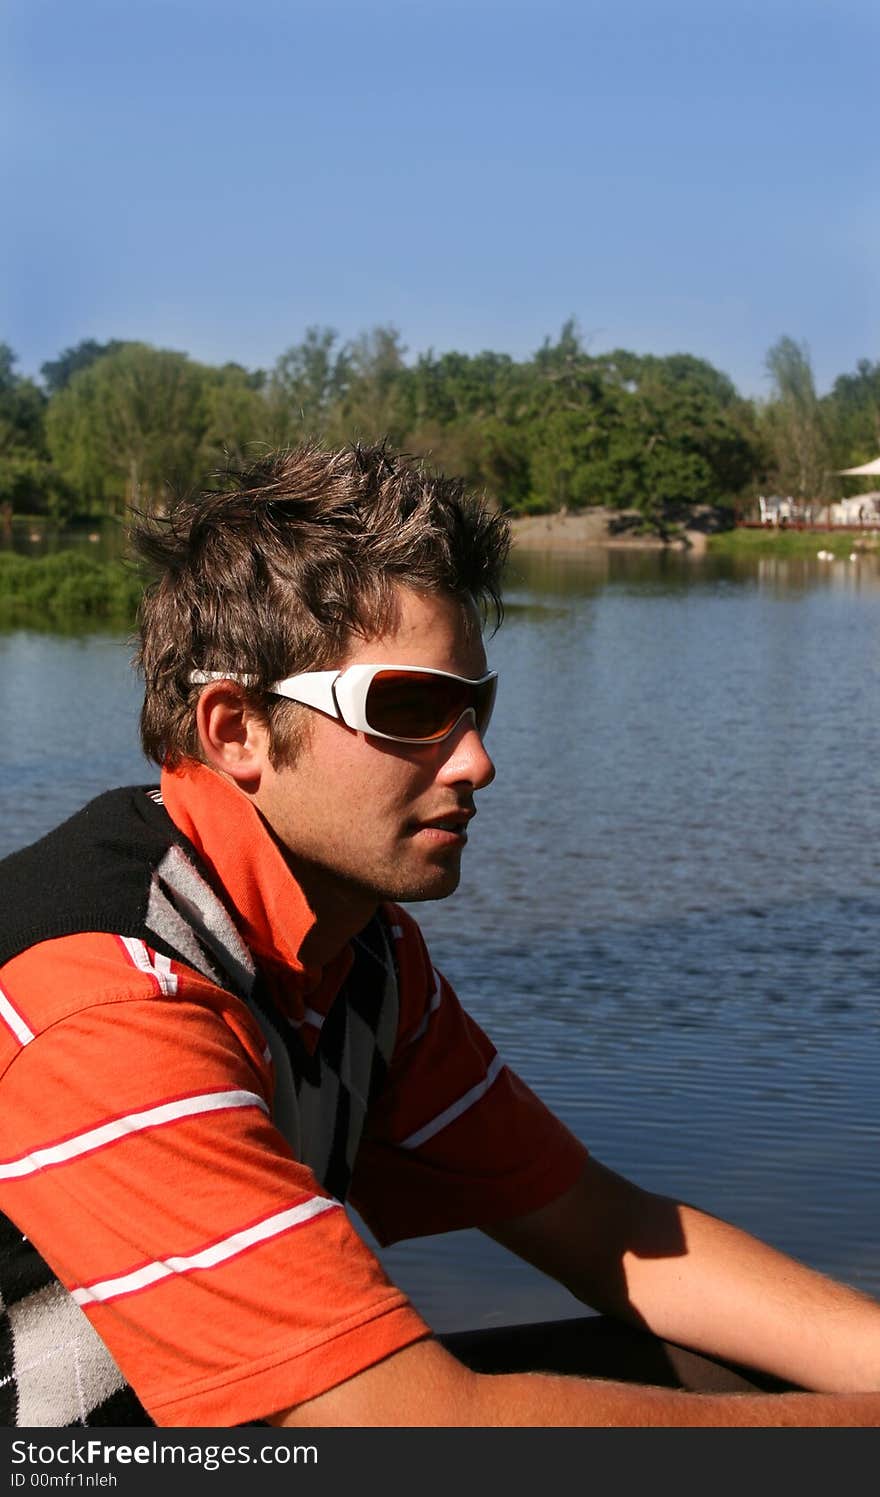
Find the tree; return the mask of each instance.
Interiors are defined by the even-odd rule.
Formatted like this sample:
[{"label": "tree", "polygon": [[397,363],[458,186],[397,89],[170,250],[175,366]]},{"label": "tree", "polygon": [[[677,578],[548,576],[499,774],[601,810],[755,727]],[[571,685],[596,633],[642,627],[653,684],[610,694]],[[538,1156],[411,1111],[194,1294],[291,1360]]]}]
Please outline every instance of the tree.
[{"label": "tree", "polygon": [[530,508],[558,510],[619,501],[603,490],[604,466],[607,459],[611,434],[617,422],[618,393],[606,377],[602,364],[584,350],[575,320],[569,319],[563,326],[556,344],[546,340],[531,362],[528,373],[526,426],[529,436],[530,466]]},{"label": "tree", "polygon": [[273,447],[271,411],[263,387],[265,377],[259,372],[253,375],[239,365],[230,362],[218,369],[204,369],[204,424],[198,447],[198,464],[203,473],[223,475],[226,469],[237,470],[255,458],[259,451]]},{"label": "tree", "polygon": [[185,354],[152,348],[146,344],[126,343],[75,374],[49,404],[47,432],[51,453],[61,475],[78,495],[81,510],[105,506],[117,513],[125,506],[159,508],[168,483],[187,488],[202,477],[203,442],[211,420],[205,391],[214,372],[189,360]]},{"label": "tree", "polygon": [[15,368],[18,359],[7,343],[0,343],[0,503],[6,516],[15,511],[39,512],[53,509],[60,497],[59,487],[55,482],[48,458],[45,435],[46,397],[33,380],[17,375]]},{"label": "tree", "polygon": [[542,508],[581,507],[594,504],[639,509],[658,527],[669,518],[686,519],[688,510],[698,504],[731,504],[753,479],[760,465],[760,449],[750,404],[740,398],[730,380],[707,362],[682,353],[661,359],[620,350],[594,357],[583,348],[574,323],[566,323],[556,344],[545,343],[531,364],[530,409],[527,425],[531,457],[531,506]]},{"label": "tree", "polygon": [[404,399],[405,350],[398,331],[392,325],[381,325],[360,336],[347,347],[346,386],[334,409],[327,433],[332,440],[345,441],[362,440],[370,443],[388,437],[397,446],[404,444],[408,426],[406,403]]},{"label": "tree", "polygon": [[66,349],[54,360],[43,363],[41,367],[41,373],[46,388],[50,396],[65,388],[75,374],[89,367],[98,359],[121,348],[125,345],[118,340],[112,340],[105,344],[101,344],[92,339],[88,339]]},{"label": "tree", "polygon": [[444,426],[474,418],[482,418],[499,412],[505,405],[517,367],[509,356],[486,351],[474,356],[453,352],[437,356],[431,350],[418,359],[405,382],[413,418],[416,422],[435,421]]},{"label": "tree", "polygon": [[816,393],[808,347],[783,336],[767,353],[765,363],[773,385],[773,396],[764,411],[764,420],[774,461],[776,483],[781,491],[806,502],[823,500],[829,496],[831,457],[823,413]]},{"label": "tree", "polygon": [[821,403],[823,416],[828,433],[835,468],[856,466],[873,459],[880,450],[880,363],[863,359],[858,364],[854,373],[838,376],[830,393]]},{"label": "tree", "polygon": [[280,356],[273,370],[266,389],[267,431],[272,445],[279,446],[324,434],[335,410],[347,392],[351,374],[351,355],[347,345],[339,345],[339,335],[333,328],[309,326],[301,343],[293,345]]},{"label": "tree", "polygon": [[458,475],[504,507],[523,508],[529,495],[529,457],[523,421],[525,380],[523,367],[507,356],[487,351],[473,356],[452,352],[437,357],[432,351],[420,357],[414,367],[401,371],[397,384],[400,418],[407,431],[406,444],[437,468]]},{"label": "tree", "polygon": [[621,428],[613,445],[617,461],[630,467],[638,485],[637,505],[656,514],[703,504],[732,504],[754,477],[761,459],[750,405],[741,399],[729,378],[705,361],[682,353],[661,358],[620,353],[611,357],[626,398],[620,405]]},{"label": "tree", "polygon": [[18,358],[8,344],[0,342],[0,450],[7,450],[12,446],[25,448],[45,456],[44,421],[46,398],[33,380],[18,375],[14,369]]}]

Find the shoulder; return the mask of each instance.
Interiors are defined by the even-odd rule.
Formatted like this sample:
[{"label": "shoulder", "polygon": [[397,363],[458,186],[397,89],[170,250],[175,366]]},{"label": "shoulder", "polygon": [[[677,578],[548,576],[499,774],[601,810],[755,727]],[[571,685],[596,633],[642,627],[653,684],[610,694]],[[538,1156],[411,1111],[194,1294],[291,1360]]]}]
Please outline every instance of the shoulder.
[{"label": "shoulder", "polygon": [[[102,932],[87,931],[39,942],[19,953],[0,968],[0,1069],[5,1069],[21,1048],[54,1030],[73,1048],[73,1030],[82,1031],[85,1055],[88,1051],[87,1034],[106,1036],[114,1027],[120,1037],[134,1029],[140,1034],[167,1028],[179,1036],[188,1018],[197,1012],[235,1034],[237,1041],[256,1056],[265,1048],[259,1030],[242,1001],[184,964],[158,952],[143,940]],[[125,1009],[132,1009],[131,1021],[121,1018]]]},{"label": "shoulder", "polygon": [[127,787],[102,794],[36,842],[0,861],[0,905],[4,912],[0,940],[0,966],[25,948],[58,936],[93,930],[115,931],[136,927],[145,912],[151,871],[177,836],[172,822],[149,787]]}]

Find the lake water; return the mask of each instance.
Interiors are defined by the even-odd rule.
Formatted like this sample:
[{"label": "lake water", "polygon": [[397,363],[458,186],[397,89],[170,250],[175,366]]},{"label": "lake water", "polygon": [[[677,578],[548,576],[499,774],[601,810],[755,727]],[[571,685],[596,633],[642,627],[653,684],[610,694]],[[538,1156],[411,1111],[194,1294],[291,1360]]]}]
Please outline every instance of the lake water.
[{"label": "lake water", "polygon": [[[502,682],[490,739],[499,777],[481,797],[460,891],[452,901],[416,909],[435,958],[505,1056],[605,1163],[652,1188],[676,1193],[740,1224],[828,1272],[879,1295],[880,1145],[880,973],[876,951],[880,896],[877,704],[880,681],[880,570],[876,561],[699,561],[653,553],[599,553],[587,557],[518,554],[509,583],[508,619],[488,648]],[[104,787],[152,777],[136,747],[137,690],[124,641],[104,635],[75,639],[20,632],[0,636],[0,853],[29,841]],[[390,1269],[438,1330],[568,1314],[577,1310],[569,1296],[474,1232],[400,1245],[384,1255]]]}]

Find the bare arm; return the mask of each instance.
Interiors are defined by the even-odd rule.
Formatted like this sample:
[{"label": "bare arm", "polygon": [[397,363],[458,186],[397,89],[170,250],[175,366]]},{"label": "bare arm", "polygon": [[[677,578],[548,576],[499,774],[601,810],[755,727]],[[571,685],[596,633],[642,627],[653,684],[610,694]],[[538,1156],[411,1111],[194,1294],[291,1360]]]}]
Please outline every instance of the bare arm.
[{"label": "bare arm", "polygon": [[485,1376],[471,1373],[432,1340],[409,1347],[319,1397],[273,1417],[269,1422],[282,1427],[764,1427],[880,1427],[880,1394],[839,1395],[800,1393],[772,1395],[704,1395],[591,1380],[535,1374]]},{"label": "bare arm", "polygon": [[494,1227],[490,1235],[564,1284],[584,1302],[698,1351],[758,1368],[817,1391],[779,1394],[706,1394],[536,1373],[496,1376],[474,1375],[433,1340],[411,1346],[315,1399],[275,1416],[272,1423],[303,1427],[380,1426],[522,1427],[880,1427],[880,1305],[827,1279],[737,1229],[691,1207],[647,1193],[591,1160],[579,1184],[543,1210]]},{"label": "bare arm", "polygon": [[592,1160],[577,1186],[541,1211],[494,1227],[490,1235],[565,1285],[582,1301],[694,1350],[765,1371],[803,1387],[830,1392],[880,1391],[880,1304],[826,1278],[735,1228],[694,1208],[646,1192]]}]

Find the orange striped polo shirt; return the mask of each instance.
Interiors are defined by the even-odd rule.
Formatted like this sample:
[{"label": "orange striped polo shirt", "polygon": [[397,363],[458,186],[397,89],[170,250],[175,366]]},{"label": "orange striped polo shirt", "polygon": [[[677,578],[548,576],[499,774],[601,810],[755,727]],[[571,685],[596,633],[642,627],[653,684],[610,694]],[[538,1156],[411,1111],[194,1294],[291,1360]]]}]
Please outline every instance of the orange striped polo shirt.
[{"label": "orange striped polo shirt", "polygon": [[[231,1425],[258,1419],[316,1396],[430,1332],[355,1230],[346,1213],[273,1120],[276,1068],[260,1024],[240,996],[137,939],[87,932],[42,942],[8,961],[0,973],[0,1207],[47,1261],[157,1425]],[[400,1007],[386,1077],[367,1113],[351,1177],[350,1198],[381,1242],[495,1221],[536,1209],[575,1183],[586,1151],[506,1066],[431,963],[416,924],[402,909],[389,905],[383,913],[394,947]],[[314,1046],[353,960],[349,948],[323,972],[307,968],[298,955],[314,919],[276,844],[246,797],[206,767],[190,764],[162,781],[165,808],[199,854],[258,969],[307,1049]]]}]

